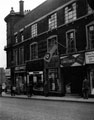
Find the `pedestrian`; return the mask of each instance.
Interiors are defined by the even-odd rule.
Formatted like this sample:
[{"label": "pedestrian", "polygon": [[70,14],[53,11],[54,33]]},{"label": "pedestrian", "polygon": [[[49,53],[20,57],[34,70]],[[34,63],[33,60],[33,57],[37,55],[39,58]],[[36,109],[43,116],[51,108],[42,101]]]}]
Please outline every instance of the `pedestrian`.
[{"label": "pedestrian", "polygon": [[31,81],[29,84],[29,97],[31,97],[33,93],[33,83]]},{"label": "pedestrian", "polygon": [[84,99],[88,99],[89,91],[89,83],[88,79],[85,78],[83,81],[82,89],[83,93],[83,97]]},{"label": "pedestrian", "polygon": [[15,96],[16,91],[16,87],[14,85],[13,87],[13,96]]},{"label": "pedestrian", "polygon": [[11,96],[13,96],[13,86],[11,84]]},{"label": "pedestrian", "polygon": [[47,97],[48,97],[48,82],[46,80],[44,83],[44,96]]}]

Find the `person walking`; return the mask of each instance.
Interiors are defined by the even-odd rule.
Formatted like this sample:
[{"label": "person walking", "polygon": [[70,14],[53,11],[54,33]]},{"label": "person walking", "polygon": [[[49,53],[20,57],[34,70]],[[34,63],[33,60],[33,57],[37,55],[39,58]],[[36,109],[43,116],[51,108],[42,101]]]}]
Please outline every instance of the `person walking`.
[{"label": "person walking", "polygon": [[85,78],[83,81],[82,89],[83,93],[83,97],[84,99],[88,99],[89,91],[89,83],[88,79]]}]

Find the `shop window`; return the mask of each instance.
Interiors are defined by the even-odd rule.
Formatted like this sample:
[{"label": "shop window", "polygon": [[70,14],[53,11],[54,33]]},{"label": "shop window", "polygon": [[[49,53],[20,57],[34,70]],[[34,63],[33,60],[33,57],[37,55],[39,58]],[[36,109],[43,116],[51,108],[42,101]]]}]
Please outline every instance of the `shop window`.
[{"label": "shop window", "polygon": [[30,59],[32,60],[33,59],[37,59],[38,57],[38,44],[36,42],[30,45]]},{"label": "shop window", "polygon": [[43,91],[43,72],[41,71],[34,71],[36,72],[31,72],[30,76],[29,74],[29,84],[31,80],[32,83],[33,81],[33,90],[36,91]]},{"label": "shop window", "polygon": [[66,34],[66,39],[67,51],[65,52],[70,53],[76,52],[76,44],[75,35],[75,31],[73,29],[72,31],[68,31]]},{"label": "shop window", "polygon": [[19,49],[19,64],[24,64],[24,48],[22,47],[20,48]]},{"label": "shop window", "polygon": [[61,91],[59,78],[58,75],[59,77],[58,73],[58,69],[48,69],[48,78],[49,82],[47,83],[49,83],[49,87],[50,91],[60,91],[60,89]]},{"label": "shop window", "polygon": [[65,23],[68,23],[73,21],[76,20],[77,16],[76,18],[77,15],[76,10],[76,3],[74,3],[66,7],[65,8]]},{"label": "shop window", "polygon": [[[47,52],[50,52],[54,45],[58,44],[57,43],[57,36],[52,36],[48,38],[47,43]],[[58,48],[57,48],[54,53],[54,55],[57,55],[58,53]],[[57,45],[57,46],[58,46],[59,45]]]},{"label": "shop window", "polygon": [[52,17],[50,17],[48,22],[49,26],[49,30],[51,30],[57,28],[57,14],[55,13],[50,16]]},{"label": "shop window", "polygon": [[31,37],[33,37],[37,36],[37,24],[35,24],[31,26]]}]

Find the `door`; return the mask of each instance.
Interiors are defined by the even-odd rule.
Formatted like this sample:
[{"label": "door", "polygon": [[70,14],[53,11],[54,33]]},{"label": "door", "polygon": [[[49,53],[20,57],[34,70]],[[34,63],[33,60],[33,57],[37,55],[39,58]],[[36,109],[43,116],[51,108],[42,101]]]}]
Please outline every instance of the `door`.
[{"label": "door", "polygon": [[91,94],[93,94],[94,96],[94,70],[93,68],[90,72],[90,84]]}]

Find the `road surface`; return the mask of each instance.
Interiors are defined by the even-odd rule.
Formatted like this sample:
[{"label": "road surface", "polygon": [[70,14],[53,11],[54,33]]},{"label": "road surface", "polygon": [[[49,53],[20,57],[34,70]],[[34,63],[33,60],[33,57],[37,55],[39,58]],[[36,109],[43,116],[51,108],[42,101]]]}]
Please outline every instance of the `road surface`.
[{"label": "road surface", "polygon": [[64,102],[50,101],[36,100],[28,99],[24,99],[8,98],[2,98],[4,97],[0,98],[0,120],[94,120],[94,104],[92,103],[85,103],[69,102]]}]

